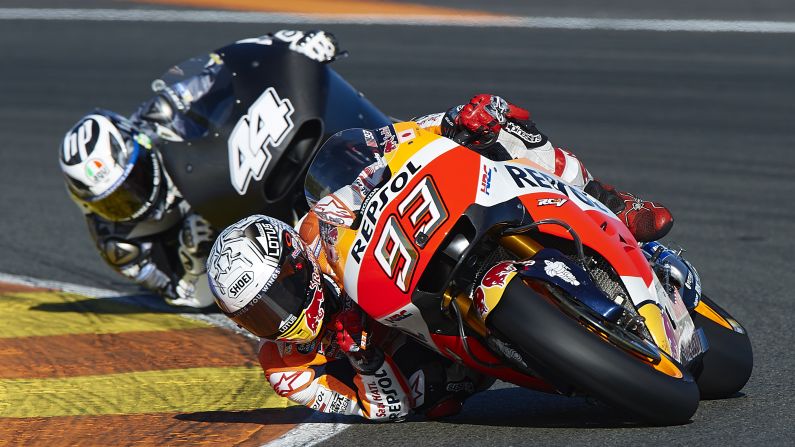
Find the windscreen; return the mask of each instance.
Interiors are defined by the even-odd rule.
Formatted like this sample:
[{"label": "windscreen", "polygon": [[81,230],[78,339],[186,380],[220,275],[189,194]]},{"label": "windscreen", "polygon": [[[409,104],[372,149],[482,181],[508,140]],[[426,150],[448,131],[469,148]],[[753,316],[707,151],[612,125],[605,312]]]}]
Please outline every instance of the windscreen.
[{"label": "windscreen", "polygon": [[329,194],[334,192],[345,186],[351,185],[366,172],[384,164],[380,147],[372,131],[357,128],[345,130],[330,137],[317,153],[308,171],[305,182],[305,196],[311,208],[322,198]]},{"label": "windscreen", "polygon": [[192,58],[172,67],[152,83],[152,89],[170,103],[173,109],[173,116],[168,124],[179,136],[186,140],[204,136],[208,130],[222,126],[232,112],[234,96],[233,92],[232,77],[218,54],[212,53],[205,56]]}]

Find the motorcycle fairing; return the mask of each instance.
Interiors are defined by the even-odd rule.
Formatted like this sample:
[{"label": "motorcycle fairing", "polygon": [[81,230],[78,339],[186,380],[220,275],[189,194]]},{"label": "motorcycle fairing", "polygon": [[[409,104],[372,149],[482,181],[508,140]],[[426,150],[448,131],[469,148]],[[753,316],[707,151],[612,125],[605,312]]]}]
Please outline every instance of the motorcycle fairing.
[{"label": "motorcycle fairing", "polygon": [[[430,329],[410,305],[418,281],[437,249],[457,220],[445,216],[462,216],[471,205],[494,206],[517,198],[534,221],[553,218],[568,222],[590,249],[607,259],[617,272],[635,304],[647,304],[659,317],[648,326],[656,342],[670,353],[670,345],[680,343],[664,326],[661,303],[657,280],[629,231],[609,210],[582,191],[526,163],[492,161],[445,138],[420,129],[413,123],[394,124],[397,134],[411,128],[413,135],[384,156],[392,176],[385,184],[371,192],[363,204],[361,223],[357,230],[343,229],[340,234],[338,248],[340,255],[335,271],[342,274],[345,290],[367,313],[382,322],[389,322],[426,343]],[[540,225],[539,231],[564,239],[571,239],[570,235],[558,225]],[[426,227],[435,231],[425,234]],[[490,167],[490,177],[484,166]]]},{"label": "motorcycle fairing", "polygon": [[[470,151],[463,156],[450,158],[445,155],[459,145],[447,139],[422,130],[411,123],[417,135],[404,145],[410,150],[385,158],[392,175],[387,183],[372,192],[361,208],[362,220],[353,239],[346,230],[342,241],[348,244],[343,256],[345,290],[367,313],[383,322],[389,323],[389,318],[403,310],[411,309],[411,293],[419,277],[415,272],[421,272],[455,220],[445,216],[460,216],[474,198],[474,180],[466,188],[458,179],[447,177],[444,185],[437,185],[434,171],[424,170],[429,164],[450,163],[465,169],[474,167],[479,159],[478,155]],[[433,218],[434,231],[419,251],[426,252],[426,256],[417,256],[416,238],[429,220],[419,220],[429,216]],[[437,189],[449,189],[453,186],[460,186],[455,193],[445,196],[442,204],[430,191]],[[430,339],[427,327],[423,320],[423,330],[408,331],[426,341]],[[405,323],[422,320],[418,309],[414,308]],[[384,235],[401,241],[404,245],[390,244]],[[403,131],[405,126],[395,125],[397,133]],[[381,244],[378,258],[373,252]],[[377,290],[374,294],[361,292]],[[393,268],[388,274],[384,268]],[[393,261],[394,265],[383,261]],[[405,290],[400,290],[399,282]]]},{"label": "motorcycle fairing", "polygon": [[[194,98],[185,114],[192,117],[190,109],[213,112],[198,117],[205,127],[202,133],[190,136],[182,141],[164,141],[161,151],[165,165],[176,186],[193,209],[204,217],[216,228],[222,228],[252,213],[263,213],[282,220],[292,221],[296,198],[303,203],[303,176],[321,142],[338,131],[353,127],[375,128],[389,124],[389,119],[361,95],[326,64],[316,62],[281,45],[270,45],[262,41],[237,44],[218,49],[213,54],[219,59],[214,84],[200,98]],[[262,172],[254,172],[242,194],[236,189],[232,175],[236,158],[231,156],[229,140],[238,124],[249,116],[250,107],[266,95],[277,102],[292,126],[287,126],[277,141],[266,139],[268,159],[261,163]],[[262,148],[252,147],[250,157],[263,157]],[[251,129],[261,128],[265,123],[249,123]],[[238,159],[242,166],[246,163],[245,154]]]}]

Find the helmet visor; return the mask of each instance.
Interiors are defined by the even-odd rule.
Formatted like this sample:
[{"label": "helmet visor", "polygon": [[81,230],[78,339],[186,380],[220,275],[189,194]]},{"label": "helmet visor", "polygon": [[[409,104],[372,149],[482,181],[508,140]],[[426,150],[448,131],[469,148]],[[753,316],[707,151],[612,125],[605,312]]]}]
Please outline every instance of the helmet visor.
[{"label": "helmet visor", "polygon": [[153,152],[143,149],[134,141],[135,149],[125,169],[125,173],[107,193],[92,199],[83,201],[87,208],[92,212],[107,220],[117,222],[137,219],[146,213],[156,202],[161,186],[161,178],[160,167],[156,156]]},{"label": "helmet visor", "polygon": [[[293,250],[283,254],[284,260],[281,265],[279,273],[271,286],[266,288],[261,292],[247,305],[236,312],[228,314],[233,321],[258,336],[273,340],[279,338],[301,322],[305,310],[314,298],[315,288],[311,287],[313,275],[320,277],[314,266],[304,255],[301,250]],[[285,239],[291,237],[286,235]]]}]

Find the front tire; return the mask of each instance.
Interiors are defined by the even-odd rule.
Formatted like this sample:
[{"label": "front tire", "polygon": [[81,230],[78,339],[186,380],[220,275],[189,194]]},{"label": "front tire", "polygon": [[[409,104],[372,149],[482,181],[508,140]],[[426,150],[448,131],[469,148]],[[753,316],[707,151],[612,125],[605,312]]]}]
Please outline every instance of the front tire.
[{"label": "front tire", "polygon": [[674,425],[688,422],[698,407],[699,391],[691,375],[662,353],[662,361],[668,364],[668,374],[658,371],[653,365],[607,341],[591,328],[591,330],[564,312],[551,295],[545,296],[542,289],[534,290],[520,278],[514,278],[506,288],[501,300],[488,315],[487,323],[491,329],[520,350],[547,380],[557,384],[565,383],[582,392],[593,395],[611,404],[629,411],[656,425]]}]

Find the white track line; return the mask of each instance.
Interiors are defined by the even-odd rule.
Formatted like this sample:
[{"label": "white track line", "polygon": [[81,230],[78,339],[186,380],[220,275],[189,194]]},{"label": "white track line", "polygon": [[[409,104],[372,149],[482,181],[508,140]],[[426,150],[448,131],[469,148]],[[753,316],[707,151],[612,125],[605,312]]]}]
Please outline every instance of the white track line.
[{"label": "white track line", "polygon": [[124,296],[124,294],[111,290],[84,286],[70,283],[48,280],[39,279],[25,276],[8,274],[0,272],[0,282],[17,285],[26,286],[37,288],[49,289],[78,294],[92,298],[112,298]]},{"label": "white track line", "polygon": [[340,419],[351,419],[325,413],[315,412],[307,421],[297,426],[278,438],[260,447],[310,447],[322,442],[338,434],[348,428],[350,424],[339,422]]},{"label": "white track line", "polygon": [[168,22],[173,23],[241,23],[260,24],[265,23],[298,24],[398,25],[427,26],[491,27],[542,29],[687,32],[791,33],[795,33],[795,22],[774,21],[722,20],[689,20],[594,18],[570,17],[557,17],[501,16],[409,15],[329,14],[269,13],[207,10],[157,10],[135,9],[70,9],[0,8],[0,20],[98,21]]},{"label": "white track line", "polygon": [[[321,413],[314,413],[306,422],[299,424],[294,428],[275,440],[262,447],[308,447],[321,442],[339,433],[349,427],[349,424],[340,422],[338,417]],[[153,305],[153,300],[145,300],[149,297],[135,297],[112,290],[90,287],[64,282],[39,279],[26,276],[8,274],[0,272],[0,283],[19,285],[60,291],[82,295],[91,298],[123,298],[135,304],[147,307],[161,308],[166,305]],[[253,335],[237,327],[223,315],[212,315],[188,313],[182,313],[178,315],[203,321],[213,325],[222,327],[256,339]]]}]

